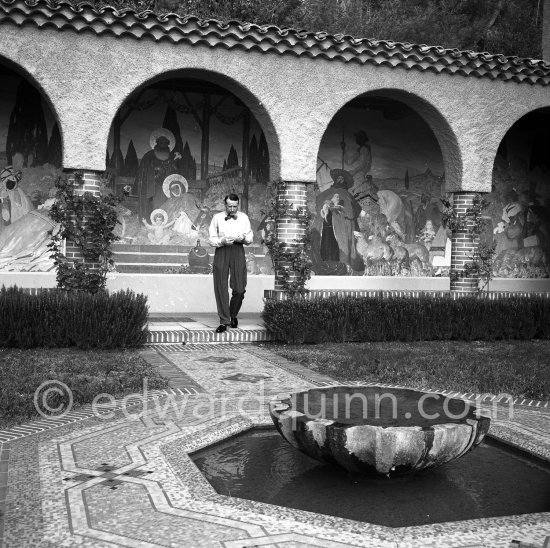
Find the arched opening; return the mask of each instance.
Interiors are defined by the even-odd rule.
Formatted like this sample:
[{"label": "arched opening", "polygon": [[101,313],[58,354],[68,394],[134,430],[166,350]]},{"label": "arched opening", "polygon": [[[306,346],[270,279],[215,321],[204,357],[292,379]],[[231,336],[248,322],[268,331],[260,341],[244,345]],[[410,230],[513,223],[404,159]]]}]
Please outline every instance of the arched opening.
[{"label": "arched opening", "polygon": [[[443,275],[450,266],[450,240],[441,220],[441,198],[445,192],[446,167],[451,166],[455,180],[460,177],[460,167],[449,162],[452,147],[447,147],[445,162],[440,140],[454,141],[452,135],[441,131],[437,137],[425,118],[413,107],[390,93],[365,94],[351,101],[338,111],[325,131],[318,151],[317,184],[309,191],[308,204],[314,218],[312,228],[312,251],[313,271],[318,275],[353,275],[422,276]],[[431,116],[442,127],[446,125]]]},{"label": "arched opening", "polygon": [[62,160],[62,136],[54,113],[38,88],[19,70],[8,62],[0,61],[0,272],[19,271],[37,272],[54,270],[47,246],[49,239],[48,231],[54,226],[48,214],[55,192],[55,180],[61,174]]},{"label": "arched opening", "polygon": [[489,206],[486,212],[489,228],[486,235],[486,242],[495,246],[493,273],[495,277],[512,278],[549,278],[550,250],[550,106],[528,113],[516,122],[508,131],[500,143],[493,167],[492,190],[487,196]]},{"label": "arched opening", "polygon": [[110,188],[117,194],[126,193],[120,217],[119,242],[115,245],[117,270],[121,272],[192,273],[209,273],[210,253],[208,241],[208,229],[213,214],[224,209],[223,198],[231,192],[241,197],[241,209],[249,215],[254,232],[254,246],[247,249],[250,262],[249,274],[272,273],[270,261],[265,259],[265,250],[261,244],[266,200],[272,195],[270,165],[271,151],[262,126],[244,101],[226,87],[193,75],[156,80],[131,95],[117,112],[109,136],[106,160]]}]

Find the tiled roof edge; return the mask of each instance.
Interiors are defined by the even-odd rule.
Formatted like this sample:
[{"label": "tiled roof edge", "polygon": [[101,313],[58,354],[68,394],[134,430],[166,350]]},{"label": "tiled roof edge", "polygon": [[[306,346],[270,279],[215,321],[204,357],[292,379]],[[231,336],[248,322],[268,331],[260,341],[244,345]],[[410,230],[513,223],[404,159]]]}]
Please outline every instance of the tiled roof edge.
[{"label": "tiled roof edge", "polygon": [[137,12],[130,8],[119,10],[109,6],[98,9],[88,2],[75,7],[66,0],[0,0],[0,23],[8,22],[17,26],[33,25],[39,28],[69,29],[78,32],[91,31],[98,35],[107,34],[118,37],[151,38],[156,41],[166,41],[265,53],[284,54],[395,68],[415,69],[422,72],[426,71],[547,86],[550,82],[550,64],[544,61],[444,48],[440,46],[430,46],[354,37],[339,34],[333,35],[323,32],[312,32],[258,25],[236,21],[223,22],[213,19],[201,19],[193,15],[181,16],[174,14],[158,15],[151,11]]}]

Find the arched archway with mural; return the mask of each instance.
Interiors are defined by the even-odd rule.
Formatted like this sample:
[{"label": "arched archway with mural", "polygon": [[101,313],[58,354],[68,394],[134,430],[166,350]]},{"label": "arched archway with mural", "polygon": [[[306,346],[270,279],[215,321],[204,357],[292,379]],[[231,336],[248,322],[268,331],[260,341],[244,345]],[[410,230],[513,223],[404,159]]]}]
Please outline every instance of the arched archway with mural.
[{"label": "arched archway with mural", "polygon": [[[314,216],[312,227],[312,252],[313,270],[316,275],[422,276],[446,275],[450,266],[451,244],[449,234],[442,225],[442,198],[445,193],[446,168],[456,177],[460,170],[459,162],[451,165],[449,159],[458,150],[452,134],[428,104],[425,112],[432,114],[430,122],[408,101],[395,92],[364,94],[348,103],[333,117],[324,134],[319,147],[316,184],[308,192],[308,205]],[[439,142],[445,143],[443,152]]]},{"label": "arched archway with mural", "polygon": [[224,209],[224,196],[234,191],[241,197],[241,209],[249,215],[254,232],[254,244],[248,251],[249,274],[271,274],[274,270],[262,244],[262,233],[267,200],[272,196],[271,179],[271,151],[263,129],[245,101],[223,86],[223,79],[206,80],[195,74],[185,74],[156,80],[145,85],[131,95],[117,112],[109,136],[106,163],[109,189],[118,194],[127,194],[120,208],[118,234],[120,239],[114,246],[117,272],[209,274],[212,252],[208,243],[208,229],[213,214]]},{"label": "arched archway with mural", "polygon": [[486,195],[489,206],[486,212],[488,227],[485,237],[485,242],[494,245],[493,276],[501,278],[548,278],[550,274],[550,106],[532,111],[515,122],[502,139],[494,162],[491,192]]},{"label": "arched archway with mural", "polygon": [[50,240],[49,234],[54,226],[48,213],[54,199],[56,178],[60,175],[62,164],[62,135],[55,115],[47,99],[24,71],[7,61],[0,59],[0,272],[44,272],[53,270],[54,266],[48,247]]}]

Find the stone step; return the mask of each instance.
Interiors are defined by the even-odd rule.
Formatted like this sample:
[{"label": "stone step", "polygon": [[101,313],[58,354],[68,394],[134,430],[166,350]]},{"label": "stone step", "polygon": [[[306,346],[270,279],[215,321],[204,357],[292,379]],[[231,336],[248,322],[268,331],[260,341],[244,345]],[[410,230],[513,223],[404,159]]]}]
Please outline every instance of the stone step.
[{"label": "stone step", "polygon": [[183,344],[226,343],[245,343],[264,342],[276,340],[275,335],[265,329],[260,328],[256,329],[234,329],[228,328],[226,332],[222,333],[216,333],[214,328],[206,329],[178,329],[156,330],[148,332],[147,345],[168,344]]},{"label": "stone step", "polygon": [[[122,273],[166,273],[168,269],[174,273],[184,273],[182,272],[173,272],[183,265],[187,265],[189,253],[194,246],[162,245],[147,245],[117,244],[113,246],[113,256],[117,272]],[[262,247],[256,246],[247,246],[246,253],[253,253],[258,259],[263,260],[265,257],[265,251]],[[205,247],[209,254],[209,263],[213,262],[213,254],[214,248],[209,247]],[[191,271],[185,273],[205,273],[200,269],[195,272]]]},{"label": "stone step", "polygon": [[181,262],[169,264],[164,263],[156,264],[124,264],[116,263],[116,270],[118,273],[129,274],[166,274],[168,270],[171,273],[180,273],[176,272],[182,264]]},{"label": "stone step", "polygon": [[[153,261],[162,257],[162,260],[175,261],[188,257],[189,253],[195,246],[161,245],[141,245],[119,244],[113,244],[113,253],[114,259],[124,262],[136,262]],[[265,256],[265,248],[261,246],[253,245],[245,248],[246,252],[251,252],[258,256]],[[202,245],[212,259],[215,249],[207,245]]]}]

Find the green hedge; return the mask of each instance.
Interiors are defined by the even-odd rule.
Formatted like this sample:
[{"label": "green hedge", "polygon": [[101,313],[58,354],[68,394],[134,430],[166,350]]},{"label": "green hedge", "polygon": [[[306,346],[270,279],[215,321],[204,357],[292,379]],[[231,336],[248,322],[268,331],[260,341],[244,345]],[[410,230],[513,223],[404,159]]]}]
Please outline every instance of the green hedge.
[{"label": "green hedge", "polygon": [[474,297],[422,296],[416,297],[389,296],[361,297],[296,298],[283,301],[267,300],[262,315],[267,328],[279,334],[280,339],[288,343],[299,344],[306,342],[339,342],[352,341],[363,342],[388,341],[445,340],[550,339],[550,299],[544,296],[514,297],[491,299]]},{"label": "green hedge", "polygon": [[28,290],[15,287],[5,288],[0,289],[0,347],[26,348],[43,347],[69,347],[74,346],[84,349],[94,348],[109,349],[141,346],[145,341],[147,336],[148,305],[146,296],[129,291],[121,291],[111,294],[103,291],[93,295],[85,292],[69,292],[61,290],[43,290],[31,295]]}]

